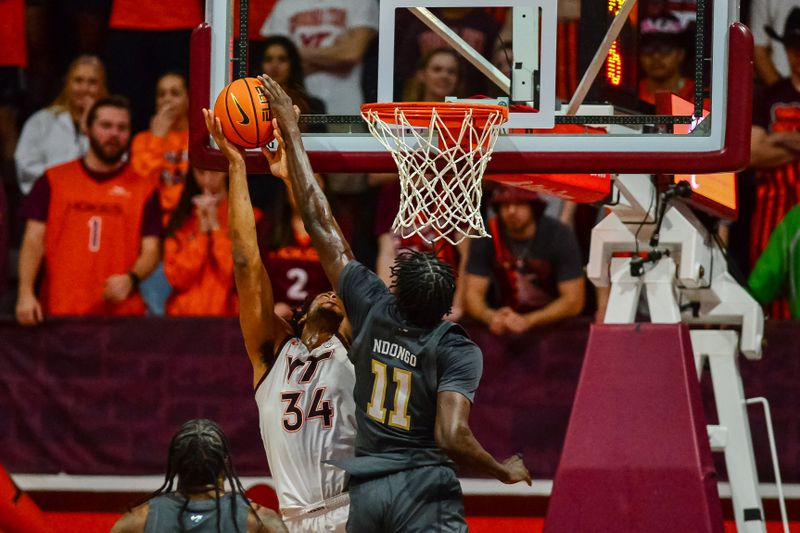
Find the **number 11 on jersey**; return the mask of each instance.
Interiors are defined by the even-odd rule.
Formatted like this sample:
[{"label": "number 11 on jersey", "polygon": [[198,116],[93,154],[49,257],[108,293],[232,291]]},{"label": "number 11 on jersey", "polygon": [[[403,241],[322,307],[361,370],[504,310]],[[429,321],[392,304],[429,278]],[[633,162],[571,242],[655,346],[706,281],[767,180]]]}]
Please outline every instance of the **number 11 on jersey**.
[{"label": "number 11 on jersey", "polygon": [[[396,386],[393,407],[389,414],[388,425],[409,431],[411,424],[410,418],[407,413],[411,390],[411,381],[412,375],[410,371],[397,368],[393,368],[392,378]],[[370,401],[367,407],[367,414],[375,420],[381,423],[386,423],[386,410],[385,406],[387,385],[387,365],[374,359],[372,359],[372,372],[374,376],[373,390]]]}]

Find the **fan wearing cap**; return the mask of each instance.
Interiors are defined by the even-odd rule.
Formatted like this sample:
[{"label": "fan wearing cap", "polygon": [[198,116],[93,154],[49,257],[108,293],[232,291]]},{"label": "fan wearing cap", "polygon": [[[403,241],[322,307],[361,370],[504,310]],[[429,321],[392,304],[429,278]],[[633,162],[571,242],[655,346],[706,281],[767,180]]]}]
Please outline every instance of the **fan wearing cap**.
[{"label": "fan wearing cap", "polygon": [[486,324],[494,334],[519,333],[579,314],[583,310],[585,295],[585,282],[579,245],[572,230],[560,222],[543,214],[545,204],[535,192],[502,184],[494,190],[487,225],[492,238],[476,240],[472,243],[467,269],[465,299],[467,314]]},{"label": "fan wearing cap", "polygon": [[[800,202],[800,8],[796,8],[787,17],[782,35],[769,29],[785,47],[790,69],[790,76],[764,89],[754,97],[754,103],[751,139],[751,166],[756,172],[756,186],[755,203],[750,230],[749,267],[753,266],[766,247],[772,232],[789,211]],[[771,315],[776,318],[788,318],[788,309],[785,305],[779,304],[771,309]]]},{"label": "fan wearing cap", "polygon": [[790,75],[790,68],[782,37],[776,30],[784,27],[789,16],[792,12],[800,8],[800,0],[753,0],[751,4],[750,25],[754,42],[754,67],[758,76],[765,85],[771,85]]},{"label": "fan wearing cap", "polygon": [[694,81],[683,76],[681,70],[686,53],[684,45],[684,28],[679,19],[670,13],[660,16],[643,20],[640,26],[640,38],[639,59],[643,75],[639,85],[639,99],[647,103],[655,105],[655,94],[661,92],[673,93],[691,102],[694,98],[695,85]]}]

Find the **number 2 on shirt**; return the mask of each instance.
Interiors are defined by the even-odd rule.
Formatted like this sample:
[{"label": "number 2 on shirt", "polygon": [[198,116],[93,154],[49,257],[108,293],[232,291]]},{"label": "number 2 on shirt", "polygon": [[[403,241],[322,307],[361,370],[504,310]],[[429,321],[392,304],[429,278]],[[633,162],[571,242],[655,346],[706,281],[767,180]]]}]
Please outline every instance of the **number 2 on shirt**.
[{"label": "number 2 on shirt", "polygon": [[[389,412],[388,425],[406,430],[410,430],[411,422],[407,412],[411,389],[411,381],[412,375],[410,371],[397,368],[393,368],[393,380],[396,385],[394,401],[394,408]],[[372,372],[375,377],[371,399],[367,407],[367,414],[375,420],[381,423],[386,423],[386,413],[385,404],[387,384],[387,365],[372,359]]]}]

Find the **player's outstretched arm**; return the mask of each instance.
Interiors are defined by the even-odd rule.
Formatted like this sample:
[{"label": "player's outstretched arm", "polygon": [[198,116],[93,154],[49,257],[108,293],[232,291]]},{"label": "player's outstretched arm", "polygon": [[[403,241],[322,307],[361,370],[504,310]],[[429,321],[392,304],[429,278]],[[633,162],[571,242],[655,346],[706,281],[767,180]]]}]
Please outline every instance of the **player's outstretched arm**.
[{"label": "player's outstretched arm", "polygon": [[247,352],[253,366],[255,387],[275,357],[274,352],[284,338],[290,334],[290,329],[286,322],[274,314],[274,299],[271,282],[261,259],[257,241],[255,218],[248,189],[245,162],[242,153],[228,142],[222,132],[221,123],[210,110],[203,110],[208,130],[229,161],[229,182],[228,209],[229,235],[232,242],[235,281],[239,297],[240,321]]},{"label": "player's outstretched arm", "polygon": [[264,150],[272,172],[281,179],[288,179],[306,229],[318,253],[322,265],[330,282],[334,288],[338,287],[338,279],[344,267],[354,257],[351,250],[332,214],[328,201],[315,177],[302,143],[301,133],[297,121],[297,114],[290,98],[276,81],[263,74],[259,78],[269,101],[275,129],[275,136],[279,146],[276,153]]},{"label": "player's outstretched arm", "polygon": [[437,394],[437,411],[435,427],[435,436],[436,444],[452,459],[459,464],[475,468],[507,484],[511,484],[524,481],[531,485],[532,481],[529,473],[523,463],[520,455],[513,456],[502,463],[495,460],[482,446],[473,435],[468,423],[471,403],[464,395],[453,391],[444,391]]}]

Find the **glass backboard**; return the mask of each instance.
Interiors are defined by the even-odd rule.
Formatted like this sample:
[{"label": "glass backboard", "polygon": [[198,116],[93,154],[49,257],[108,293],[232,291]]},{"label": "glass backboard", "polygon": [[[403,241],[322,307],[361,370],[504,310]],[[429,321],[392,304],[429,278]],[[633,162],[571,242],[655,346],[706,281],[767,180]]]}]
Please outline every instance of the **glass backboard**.
[{"label": "glass backboard", "polygon": [[[509,121],[501,133],[486,175],[522,173],[633,173],[702,174],[742,169],[748,163],[752,91],[752,40],[749,30],[738,22],[738,2],[732,0],[383,0],[361,0],[376,5],[369,23],[376,29],[376,39],[356,67],[359,71],[358,101],[401,102],[408,99],[444,98],[430,87],[438,82],[425,74],[420,62],[443,47],[455,51],[458,80],[446,96],[462,100],[481,96],[510,106]],[[230,0],[207,0],[206,21],[192,36],[190,157],[194,165],[224,169],[225,161],[209,142],[199,109],[211,105],[220,89],[240,73],[234,64],[234,28],[240,27]],[[303,114],[304,143],[316,172],[391,172],[396,169],[389,153],[371,137],[349,92],[349,106],[341,106],[334,95],[326,104],[328,112]],[[254,28],[280,28],[303,47],[325,46],[325,36],[312,30],[340,32],[350,14],[321,3],[314,14],[283,18],[284,25],[249,21]],[[690,103],[688,111],[660,114],[655,95],[676,94]],[[257,39],[251,42],[247,75],[260,73],[261,50]],[[257,152],[247,159],[250,170],[264,170],[263,157]],[[278,16],[278,10],[291,11],[292,0],[279,0],[270,16]],[[333,75],[342,66],[330,66]]]}]

